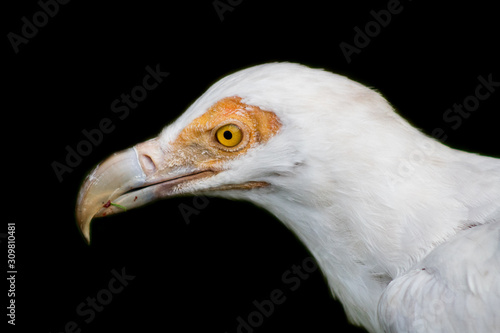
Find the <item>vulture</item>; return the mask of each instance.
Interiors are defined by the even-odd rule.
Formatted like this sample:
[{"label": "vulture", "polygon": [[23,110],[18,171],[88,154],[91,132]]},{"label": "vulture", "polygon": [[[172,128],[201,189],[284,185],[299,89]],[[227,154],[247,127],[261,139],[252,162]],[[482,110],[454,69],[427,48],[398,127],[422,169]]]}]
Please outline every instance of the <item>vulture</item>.
[{"label": "vulture", "polygon": [[378,92],[343,76],[294,63],[268,63],[237,71],[217,81],[175,121],[164,128],[158,136],[110,156],[89,173],[79,191],[75,218],[84,237],[89,243],[91,219],[125,211],[156,200],[181,195],[206,195],[248,201],[269,211],[299,238],[315,258],[335,298],[342,303],[349,321],[372,332],[500,332],[500,159],[452,149],[415,128],[402,118]]}]

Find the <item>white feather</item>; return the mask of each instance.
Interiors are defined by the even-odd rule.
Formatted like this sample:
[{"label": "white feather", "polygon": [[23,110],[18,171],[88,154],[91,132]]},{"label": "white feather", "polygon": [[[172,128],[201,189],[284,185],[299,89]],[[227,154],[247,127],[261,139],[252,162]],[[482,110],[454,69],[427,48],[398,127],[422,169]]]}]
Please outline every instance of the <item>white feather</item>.
[{"label": "white feather", "polygon": [[[499,226],[500,222],[500,160],[454,150],[419,132],[398,115],[387,101],[375,91],[339,75],[291,63],[274,63],[254,67],[229,75],[215,84],[188,109],[178,120],[163,131],[160,137],[165,146],[175,139],[181,130],[215,103],[225,97],[238,96],[246,103],[276,113],[283,125],[279,133],[264,145],[251,150],[243,157],[228,163],[226,171],[195,186],[192,191],[228,183],[238,184],[248,181],[265,181],[271,184],[270,188],[248,191],[232,191],[216,193],[224,197],[248,200],[267,209],[298,235],[316,258],[335,295],[343,304],[349,319],[373,332],[444,331],[482,332],[500,330],[500,308]],[[430,301],[441,298],[444,292],[451,301],[440,303],[444,316],[437,316]]]}]

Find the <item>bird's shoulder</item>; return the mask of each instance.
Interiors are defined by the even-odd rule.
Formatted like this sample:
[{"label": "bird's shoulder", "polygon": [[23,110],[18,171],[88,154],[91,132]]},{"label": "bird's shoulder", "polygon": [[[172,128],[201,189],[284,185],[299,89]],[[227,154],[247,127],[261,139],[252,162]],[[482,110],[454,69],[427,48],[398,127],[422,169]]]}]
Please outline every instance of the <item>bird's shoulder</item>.
[{"label": "bird's shoulder", "polygon": [[405,274],[393,280],[383,293],[378,306],[378,316],[380,324],[386,332],[496,332],[500,331],[500,268],[500,221],[474,227],[460,232],[451,240],[440,245]]}]

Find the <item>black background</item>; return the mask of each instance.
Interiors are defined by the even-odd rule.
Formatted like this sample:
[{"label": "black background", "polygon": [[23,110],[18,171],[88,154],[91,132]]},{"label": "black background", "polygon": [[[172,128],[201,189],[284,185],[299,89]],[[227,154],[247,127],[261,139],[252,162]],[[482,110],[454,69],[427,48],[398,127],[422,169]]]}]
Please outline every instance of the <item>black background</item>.
[{"label": "black background", "polygon": [[[74,211],[77,192],[86,172],[110,154],[152,137],[179,115],[216,80],[233,71],[256,64],[274,61],[298,62],[340,73],[379,90],[410,122],[427,133],[441,127],[448,136],[445,144],[469,151],[500,157],[498,122],[500,91],[494,93],[456,130],[443,120],[444,111],[473,94],[480,74],[500,82],[497,9],[492,1],[456,2],[447,5],[417,1],[401,1],[402,10],[348,64],[338,45],[342,42],[353,43],[355,25],[361,28],[374,19],[369,12],[387,8],[388,1],[338,3],[243,0],[220,18],[211,2],[91,2],[74,0],[60,7],[58,13],[15,53],[6,35],[11,31],[20,35],[23,15],[30,19],[40,8],[36,1],[17,2],[17,7],[4,8],[4,48],[6,71],[3,102],[4,172],[3,226],[0,232],[5,233],[7,222],[17,222],[16,328],[41,332],[62,332],[67,322],[74,321],[83,332],[159,331],[236,333],[238,316],[245,317],[255,309],[251,302],[266,300],[273,289],[283,289],[287,298],[254,332],[363,332],[347,323],[341,305],[333,300],[319,270],[303,281],[297,291],[290,291],[281,276],[310,255],[307,250],[278,220],[250,204],[209,198],[209,204],[186,223],[179,209],[180,203],[194,207],[192,198],[175,198],[94,222],[92,247],[85,245],[75,224]],[[67,144],[74,148],[84,137],[81,131],[95,129],[103,118],[111,118],[115,127],[60,183],[50,165],[55,161],[64,162]],[[147,66],[156,67],[171,74],[122,121],[110,109],[111,102],[141,83]],[[114,269],[136,277],[89,323],[75,312],[78,305],[107,287]],[[2,308],[7,307],[7,285],[3,283]],[[6,261],[5,241],[0,259]]]}]

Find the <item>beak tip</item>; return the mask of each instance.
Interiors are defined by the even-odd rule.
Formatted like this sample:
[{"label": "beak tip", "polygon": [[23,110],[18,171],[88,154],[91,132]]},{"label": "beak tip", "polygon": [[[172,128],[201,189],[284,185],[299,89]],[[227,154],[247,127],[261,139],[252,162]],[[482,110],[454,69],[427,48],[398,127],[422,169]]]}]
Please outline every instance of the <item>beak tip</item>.
[{"label": "beak tip", "polygon": [[82,227],[81,232],[85,240],[87,245],[90,245],[90,230],[87,226],[87,228],[83,228]]},{"label": "beak tip", "polygon": [[90,245],[90,228],[91,218],[89,219],[84,220],[80,219],[77,216],[77,224],[81,234],[85,240],[86,244],[89,245]]},{"label": "beak tip", "polygon": [[90,225],[93,218],[99,215],[99,211],[103,208],[103,203],[109,201],[115,192],[128,181],[138,175],[142,175],[142,170],[137,159],[137,155],[134,149],[130,148],[120,153],[116,153],[95,167],[86,178],[81,186],[77,197],[76,210],[76,221],[81,233],[87,244],[90,244]]}]

